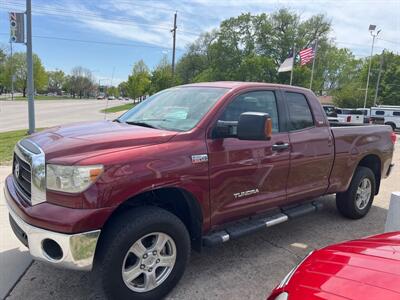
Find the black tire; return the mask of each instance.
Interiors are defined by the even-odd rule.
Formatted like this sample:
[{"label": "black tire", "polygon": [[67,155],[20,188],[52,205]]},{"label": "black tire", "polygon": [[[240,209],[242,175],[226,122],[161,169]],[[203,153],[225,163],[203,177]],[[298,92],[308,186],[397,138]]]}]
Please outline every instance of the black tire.
[{"label": "black tire", "polygon": [[[342,215],[348,218],[353,219],[359,219],[364,217],[368,213],[370,209],[375,195],[376,187],[376,183],[374,174],[370,168],[360,166],[356,168],[356,169],[349,187],[347,191],[340,193],[336,193],[336,204],[337,208]],[[357,206],[356,202],[357,198],[357,189],[361,183],[365,178],[369,179],[371,186],[371,193],[366,206],[361,209]]]},{"label": "black tire", "polygon": [[396,129],[396,125],[394,123],[390,122],[389,123],[385,123],[385,125],[387,125],[391,126],[393,131],[397,130]]},{"label": "black tire", "polygon": [[[107,226],[102,234],[98,251],[96,257],[94,269],[96,277],[101,279],[103,288],[106,295],[109,299],[125,299],[136,300],[161,299],[169,293],[176,285],[181,278],[183,274],[190,255],[190,240],[188,232],[185,226],[179,218],[166,210],[151,206],[152,207],[141,207],[132,209],[121,214],[109,224]],[[128,249],[138,240],[147,235],[154,232],[159,232],[167,234],[172,238],[176,246],[176,260],[171,272],[163,282],[152,290],[145,292],[139,292],[131,290],[125,283],[122,277],[122,266]]]}]

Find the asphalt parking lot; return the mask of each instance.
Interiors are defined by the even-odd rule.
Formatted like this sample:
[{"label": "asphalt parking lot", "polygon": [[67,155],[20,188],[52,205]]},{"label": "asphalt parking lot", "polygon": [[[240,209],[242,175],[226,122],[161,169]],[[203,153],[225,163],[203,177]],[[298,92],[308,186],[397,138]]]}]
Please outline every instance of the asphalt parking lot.
[{"label": "asphalt parking lot", "polygon": [[[235,241],[231,241],[218,247],[204,250],[201,254],[193,252],[186,272],[182,280],[167,299],[265,299],[270,290],[285,276],[288,271],[310,251],[340,241],[362,237],[383,232],[391,191],[400,190],[398,182],[400,175],[400,168],[394,168],[392,175],[382,182],[380,194],[376,198],[369,214],[364,219],[355,221],[343,218],[337,212],[335,207],[334,196],[326,196],[321,198],[324,202],[324,207],[321,211],[296,220],[281,224],[259,233]],[[39,262],[34,262],[28,268],[8,295],[7,299],[105,299],[95,274],[58,269]],[[399,142],[397,142],[394,160],[395,165],[400,166],[400,159]],[[6,259],[4,254],[0,252],[0,259]],[[12,251],[23,251],[22,247]],[[26,263],[21,260],[17,264]]]},{"label": "asphalt parking lot", "polygon": [[[35,110],[36,126],[37,128],[54,126],[60,124],[60,119],[63,123],[67,123],[83,121],[92,121],[105,119],[113,119],[121,113],[104,115],[106,114],[99,112],[106,107],[111,107],[127,103],[127,101],[115,100],[105,101],[107,100],[84,100],[67,100],[61,99],[59,100],[41,100],[35,102]],[[0,132],[22,129],[26,129],[28,126],[28,114],[27,101],[0,101]]]}]

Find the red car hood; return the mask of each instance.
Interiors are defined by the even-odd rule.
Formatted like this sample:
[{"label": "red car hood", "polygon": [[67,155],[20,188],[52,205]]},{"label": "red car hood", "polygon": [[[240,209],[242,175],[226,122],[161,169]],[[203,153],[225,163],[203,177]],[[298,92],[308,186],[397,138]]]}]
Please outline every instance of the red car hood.
[{"label": "red car hood", "polygon": [[321,250],[315,252],[309,257],[305,261],[296,271],[285,289],[289,293],[289,300],[308,299],[372,299],[376,300],[381,299],[400,299],[400,232],[395,232],[347,242],[330,246]]},{"label": "red car hood", "polygon": [[45,154],[47,161],[53,159],[57,158],[57,162],[65,158],[69,163],[73,162],[67,157],[74,157],[75,162],[81,157],[87,158],[88,156],[97,155],[114,151],[118,151],[122,148],[143,147],[143,146],[157,144],[166,142],[174,136],[176,132],[155,129],[109,121],[100,121],[96,122],[79,123],[56,127],[32,135],[29,139],[33,141],[41,147]]}]

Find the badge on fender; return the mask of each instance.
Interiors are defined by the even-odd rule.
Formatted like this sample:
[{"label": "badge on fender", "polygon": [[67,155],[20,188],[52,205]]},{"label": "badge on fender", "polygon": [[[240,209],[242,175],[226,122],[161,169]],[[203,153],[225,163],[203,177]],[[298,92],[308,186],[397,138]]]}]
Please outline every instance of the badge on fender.
[{"label": "badge on fender", "polygon": [[201,154],[197,155],[192,155],[191,157],[193,165],[194,164],[202,163],[204,162],[208,162],[208,155],[206,154]]}]

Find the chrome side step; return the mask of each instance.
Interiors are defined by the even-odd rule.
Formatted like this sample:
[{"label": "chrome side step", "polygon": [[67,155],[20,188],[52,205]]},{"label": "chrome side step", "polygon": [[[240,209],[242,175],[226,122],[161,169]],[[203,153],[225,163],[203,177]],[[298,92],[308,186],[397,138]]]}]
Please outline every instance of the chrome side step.
[{"label": "chrome side step", "polygon": [[310,202],[312,203],[303,204],[280,209],[282,212],[263,218],[244,220],[229,226],[223,230],[215,232],[203,237],[203,246],[210,247],[226,242],[232,239],[236,239],[246,235],[254,233],[261,230],[287,221],[319,210],[322,208],[322,203],[318,202]]}]

